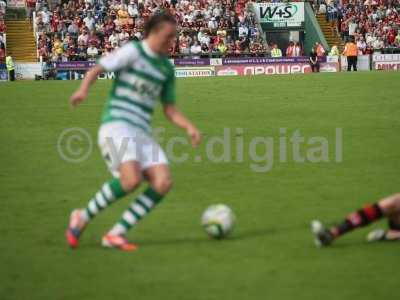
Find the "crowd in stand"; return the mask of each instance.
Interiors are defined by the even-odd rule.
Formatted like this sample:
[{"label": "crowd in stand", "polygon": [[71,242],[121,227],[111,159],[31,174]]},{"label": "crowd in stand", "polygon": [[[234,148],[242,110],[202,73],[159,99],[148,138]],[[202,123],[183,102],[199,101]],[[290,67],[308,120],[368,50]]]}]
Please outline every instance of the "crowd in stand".
[{"label": "crowd in stand", "polygon": [[345,40],[354,37],[359,50],[359,54],[368,54],[390,48],[400,48],[400,0],[360,0],[342,1],[341,5],[339,1],[327,0],[319,5],[319,13],[326,13],[327,19],[331,24],[333,30]]},{"label": "crowd in stand", "polygon": [[[254,56],[281,55],[274,45],[267,46],[260,36],[254,15],[247,7],[248,0],[64,0],[58,1],[36,0],[26,0],[27,15],[30,19],[35,15],[35,26],[37,34],[38,56],[45,61],[93,60],[101,55],[105,55],[130,40],[139,40],[143,38],[143,25],[150,15],[161,10],[167,10],[176,17],[178,25],[178,38],[171,52],[173,57],[205,57],[238,56],[244,54]],[[400,0],[353,0],[347,1],[329,0],[315,0],[317,10],[321,13],[326,13],[327,20],[331,22],[333,31],[345,40],[349,37],[355,37],[360,54],[367,54],[387,47],[400,47]],[[5,6],[0,4],[0,60],[4,46],[1,33],[5,31],[4,17]],[[299,44],[291,43],[283,55],[292,56],[304,54]]]},{"label": "crowd in stand", "polygon": [[5,59],[5,55],[6,55],[5,51],[5,47],[4,34],[6,31],[6,26],[4,20],[5,15],[6,11],[6,2],[2,0],[0,0],[0,63],[4,63]]},{"label": "crowd in stand", "polygon": [[62,0],[60,4],[50,9],[44,1],[36,0],[27,0],[27,14],[31,17],[35,11],[36,19],[36,30],[38,37],[38,54],[44,60],[57,61],[80,60],[93,60],[101,55],[105,55],[130,40],[139,40],[143,38],[143,25],[150,15],[161,10],[167,10],[176,17],[178,25],[178,36],[175,46],[171,50],[172,56],[183,57],[233,56],[245,53],[254,56],[265,55],[267,48],[260,37],[253,13],[246,9],[246,0],[121,0]]}]

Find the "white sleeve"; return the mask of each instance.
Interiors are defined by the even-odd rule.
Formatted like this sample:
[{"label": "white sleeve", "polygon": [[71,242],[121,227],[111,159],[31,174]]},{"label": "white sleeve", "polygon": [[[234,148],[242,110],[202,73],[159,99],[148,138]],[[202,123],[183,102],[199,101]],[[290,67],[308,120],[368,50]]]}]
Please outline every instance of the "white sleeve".
[{"label": "white sleeve", "polygon": [[128,42],[123,46],[114,51],[108,55],[103,57],[99,61],[99,63],[105,70],[110,72],[122,70],[130,65],[138,58],[139,54],[138,50],[132,42]]}]

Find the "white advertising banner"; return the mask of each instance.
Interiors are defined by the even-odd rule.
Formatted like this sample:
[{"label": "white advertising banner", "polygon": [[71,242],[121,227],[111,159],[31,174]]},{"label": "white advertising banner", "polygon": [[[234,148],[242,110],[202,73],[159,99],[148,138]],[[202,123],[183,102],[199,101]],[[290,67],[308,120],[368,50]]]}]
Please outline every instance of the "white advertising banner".
[{"label": "white advertising banner", "polygon": [[280,2],[278,3],[253,3],[253,8],[257,18],[261,24],[265,25],[267,29],[291,28],[296,27],[303,27],[305,18],[304,7],[304,2]]},{"label": "white advertising banner", "polygon": [[205,77],[214,76],[215,72],[214,67],[176,67],[175,70],[175,76],[179,78],[182,77]]},{"label": "white advertising banner", "polygon": [[10,8],[24,8],[25,6],[25,0],[8,0],[7,3],[7,7]]},{"label": "white advertising banner", "polygon": [[34,79],[36,74],[37,75],[42,75],[42,63],[16,63],[15,66],[15,71],[16,79]]},{"label": "white advertising banner", "polygon": [[373,59],[374,69],[377,70],[393,70],[400,71],[400,54],[375,54],[373,55]]},{"label": "white advertising banner", "polygon": [[213,66],[218,66],[222,65],[222,58],[211,58],[210,61],[210,65]]},{"label": "white advertising banner", "polygon": [[[360,71],[369,71],[370,69],[370,59],[369,55],[359,55],[357,58],[357,70]],[[341,70],[343,71],[347,71],[347,60],[346,56],[341,56]]]}]

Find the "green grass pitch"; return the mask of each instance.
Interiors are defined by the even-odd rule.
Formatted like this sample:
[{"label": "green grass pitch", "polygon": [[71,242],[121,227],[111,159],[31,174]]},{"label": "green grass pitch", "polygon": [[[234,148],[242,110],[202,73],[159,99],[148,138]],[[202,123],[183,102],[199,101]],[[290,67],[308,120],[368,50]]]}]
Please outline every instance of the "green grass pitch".
[{"label": "green grass pitch", "polygon": [[[205,160],[171,164],[175,184],[173,190],[159,207],[132,231],[128,236],[142,247],[135,253],[123,253],[101,248],[99,242],[102,234],[117,220],[132,198],[125,198],[101,214],[89,227],[78,250],[72,251],[66,247],[64,232],[70,209],[84,206],[93,194],[110,176],[97,148],[95,139],[101,110],[112,81],[100,81],[94,87],[87,102],[74,111],[66,100],[79,83],[72,81],[0,83],[1,183],[0,235],[0,299],[191,299],[289,299],[389,299],[395,297],[399,290],[400,243],[367,244],[364,239],[367,228],[348,235],[327,249],[315,249],[309,229],[310,220],[317,217],[329,222],[338,220],[364,203],[400,190],[400,146],[399,91],[400,73],[361,73],[215,78],[179,79],[177,85],[178,103],[182,110],[196,122],[207,140],[214,136],[222,136],[223,128],[242,128],[245,145],[255,136],[279,137],[279,128],[286,128],[288,136],[298,128],[304,137],[322,136],[334,143],[335,128],[343,129],[343,163],[335,162],[331,151],[328,162],[317,163],[281,162],[275,156],[273,168],[265,173],[252,172],[250,157],[245,154],[243,162],[216,163]],[[218,241],[208,239],[199,224],[200,214],[210,204],[219,202],[232,206],[237,216],[237,226],[230,239]],[[63,162],[57,151],[57,140],[62,130],[72,127],[85,128],[94,139],[94,150],[87,160],[78,164]],[[166,122],[158,108],[153,125],[166,127],[166,137],[184,134]],[[197,151],[184,146],[177,147],[177,152],[187,151],[191,158],[197,156],[205,157],[206,148],[204,143]],[[373,226],[387,226],[382,222]]]}]

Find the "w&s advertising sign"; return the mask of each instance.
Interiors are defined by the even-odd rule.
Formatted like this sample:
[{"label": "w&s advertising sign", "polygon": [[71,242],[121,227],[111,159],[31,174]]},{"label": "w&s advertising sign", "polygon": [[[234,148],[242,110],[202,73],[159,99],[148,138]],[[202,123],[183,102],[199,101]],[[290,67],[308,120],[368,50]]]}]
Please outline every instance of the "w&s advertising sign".
[{"label": "w&s advertising sign", "polygon": [[253,8],[255,12],[257,18],[260,23],[265,30],[278,29],[285,29],[304,28],[304,2],[287,2],[285,3],[254,3]]}]

